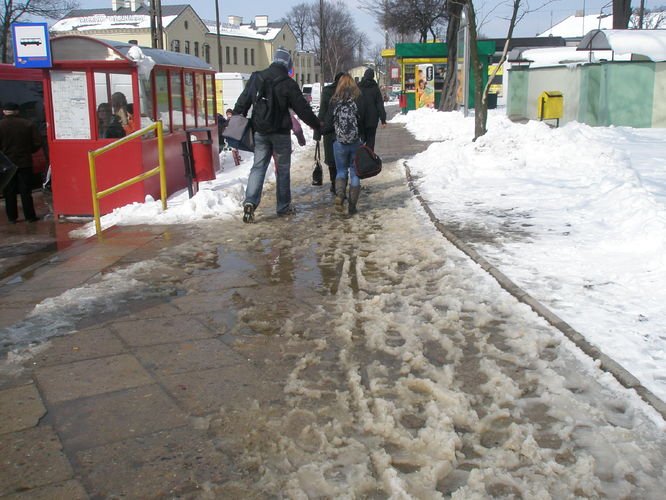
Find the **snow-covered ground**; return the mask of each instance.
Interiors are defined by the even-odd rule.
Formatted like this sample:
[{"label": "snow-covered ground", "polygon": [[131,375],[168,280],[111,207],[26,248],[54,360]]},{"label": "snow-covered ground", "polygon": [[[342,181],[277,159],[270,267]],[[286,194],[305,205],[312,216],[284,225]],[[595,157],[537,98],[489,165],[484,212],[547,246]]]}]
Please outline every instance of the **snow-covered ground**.
[{"label": "snow-covered ground", "polygon": [[[573,122],[556,130],[543,123],[514,124],[498,111],[489,113],[488,134],[473,143],[473,117],[425,109],[394,117],[393,123],[403,123],[418,140],[434,141],[427,151],[408,161],[413,175],[418,178],[419,190],[440,220],[475,232],[474,247],[507,276],[554,311],[589,340],[639,378],[643,384],[661,398],[666,400],[666,288],[661,285],[666,281],[666,131],[661,129],[595,128]],[[205,218],[237,217],[253,155],[242,152],[243,162],[236,168],[228,152],[221,155],[223,170],[214,181],[204,183],[193,200],[183,191],[169,198],[169,210],[162,212],[159,201],[128,205],[102,218],[102,225],[185,223]],[[311,147],[299,148],[294,138],[296,162],[312,154]],[[84,237],[95,233],[91,223],[77,231],[75,236]],[[270,169],[267,182],[275,180]]]},{"label": "snow-covered ground", "polygon": [[429,149],[408,162],[413,175],[417,177],[419,189],[440,221],[488,235],[472,245],[507,276],[548,307],[641,380],[643,384],[661,398],[666,399],[666,267],[666,132],[662,129],[603,128],[574,123],[554,129],[543,123],[514,124],[498,112],[490,114],[487,134],[473,143],[473,117],[465,118],[460,114],[422,110],[397,117],[417,139],[436,141]]}]

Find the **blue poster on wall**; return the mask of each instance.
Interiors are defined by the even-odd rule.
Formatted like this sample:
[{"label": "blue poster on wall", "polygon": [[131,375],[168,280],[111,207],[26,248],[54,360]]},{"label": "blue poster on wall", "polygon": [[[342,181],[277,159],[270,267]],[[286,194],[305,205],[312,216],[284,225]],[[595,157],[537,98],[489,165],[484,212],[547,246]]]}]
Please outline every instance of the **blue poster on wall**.
[{"label": "blue poster on wall", "polygon": [[18,68],[48,68],[52,66],[51,54],[48,27],[46,23],[13,23],[11,26],[12,31],[14,58],[14,65]]}]

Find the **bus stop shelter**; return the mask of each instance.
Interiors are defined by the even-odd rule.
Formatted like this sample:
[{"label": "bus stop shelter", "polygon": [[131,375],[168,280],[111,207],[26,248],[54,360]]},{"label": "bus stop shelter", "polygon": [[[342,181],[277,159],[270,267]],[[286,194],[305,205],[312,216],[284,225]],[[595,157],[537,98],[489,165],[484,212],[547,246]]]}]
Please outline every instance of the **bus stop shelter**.
[{"label": "bus stop shelter", "polygon": [[[123,113],[130,118],[123,126],[125,135],[161,119],[163,126],[168,194],[188,186],[181,144],[186,141],[186,129],[207,128],[211,130],[213,152],[218,152],[218,138],[216,120],[214,70],[202,60],[190,55],[142,47],[136,45],[81,36],[64,36],[52,39],[53,66],[44,72],[45,106],[48,128],[54,214],[59,215],[89,215],[93,214],[88,153],[116,140],[118,133],[111,134],[108,119],[109,108],[115,114],[118,100],[122,101]],[[98,184],[101,191],[154,168],[157,163],[157,138],[153,134],[130,142],[110,152],[98,161]],[[159,179],[154,177],[114,193],[102,200],[101,213],[109,213],[115,208],[134,202],[143,202],[148,194],[157,199],[160,192]],[[218,154],[213,154],[214,169],[219,169]]]}]

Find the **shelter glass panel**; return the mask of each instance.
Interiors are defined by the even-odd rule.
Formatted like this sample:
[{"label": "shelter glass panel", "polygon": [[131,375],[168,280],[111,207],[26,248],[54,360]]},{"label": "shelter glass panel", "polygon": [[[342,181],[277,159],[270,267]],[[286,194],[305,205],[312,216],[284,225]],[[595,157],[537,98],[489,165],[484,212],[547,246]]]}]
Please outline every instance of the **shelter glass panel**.
[{"label": "shelter glass panel", "polygon": [[155,74],[155,88],[157,108],[157,119],[162,121],[164,131],[169,131],[170,127],[169,101],[168,80],[168,76],[166,70],[158,70]]},{"label": "shelter glass panel", "polygon": [[206,105],[208,121],[207,125],[213,125],[216,123],[215,110],[214,103],[215,105],[214,79],[214,75],[205,75],[206,89]]},{"label": "shelter glass panel", "polygon": [[183,129],[183,101],[181,79],[180,71],[172,71],[170,74],[171,85],[170,89],[171,95],[172,123],[174,130]]},{"label": "shelter glass panel", "polygon": [[194,106],[194,79],[193,74],[189,72],[184,72],[184,105],[186,124],[186,128],[191,127],[196,127],[195,111]]},{"label": "shelter glass panel", "polygon": [[205,98],[204,79],[204,75],[201,73],[195,73],[195,90],[197,122],[197,126],[203,127],[206,123],[206,103]]}]

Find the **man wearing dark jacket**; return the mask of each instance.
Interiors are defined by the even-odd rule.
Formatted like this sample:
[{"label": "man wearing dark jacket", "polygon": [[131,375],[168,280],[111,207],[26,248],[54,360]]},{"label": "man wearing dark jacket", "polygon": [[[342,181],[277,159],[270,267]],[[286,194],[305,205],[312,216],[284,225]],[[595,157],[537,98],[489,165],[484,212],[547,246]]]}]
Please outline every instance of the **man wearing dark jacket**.
[{"label": "man wearing dark jacket", "polygon": [[380,120],[383,128],[386,126],[386,113],[383,98],[380,89],[374,79],[374,70],[368,68],[359,84],[365,103],[366,111],[366,115],[363,134],[365,138],[365,143],[370,149],[374,150],[375,144],[375,140],[378,123]]},{"label": "man wearing dark jacket", "polygon": [[[323,135],[324,151],[324,161],[328,167],[331,185],[330,190],[335,195],[335,180],[337,173],[333,149],[333,143],[335,136],[333,132]],[[345,72],[340,72],[335,75],[334,82],[323,87],[320,99],[320,106],[318,116],[321,121],[325,120],[327,115],[331,99],[335,92],[339,79]],[[318,131],[313,134],[313,139],[317,141],[321,140],[321,135]]]},{"label": "man wearing dark jacket", "polygon": [[254,162],[249,175],[243,207],[244,212],[243,221],[247,223],[254,221],[254,212],[260,201],[266,172],[271,159],[275,158],[277,172],[276,177],[277,215],[286,215],[292,213],[290,183],[291,149],[291,135],[292,123],[289,111],[290,107],[308,126],[319,131],[320,122],[305,99],[297,83],[288,75],[293,65],[290,54],[287,50],[280,48],[275,53],[272,64],[265,70],[253,73],[246,87],[237,100],[233,114],[241,114],[245,116],[253,105],[259,81],[272,81],[273,94],[277,105],[277,125],[271,130],[262,130],[258,123],[253,123],[255,149],[254,154]]},{"label": "man wearing dark jacket", "polygon": [[0,121],[0,149],[18,168],[15,174],[3,191],[8,219],[10,223],[16,223],[18,218],[17,194],[20,194],[23,211],[25,218],[28,222],[34,222],[38,220],[35,211],[32,196],[32,180],[33,172],[32,153],[36,152],[41,146],[41,138],[37,126],[29,120],[19,117],[19,108],[17,104],[7,102],[3,107],[4,118]]}]

